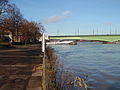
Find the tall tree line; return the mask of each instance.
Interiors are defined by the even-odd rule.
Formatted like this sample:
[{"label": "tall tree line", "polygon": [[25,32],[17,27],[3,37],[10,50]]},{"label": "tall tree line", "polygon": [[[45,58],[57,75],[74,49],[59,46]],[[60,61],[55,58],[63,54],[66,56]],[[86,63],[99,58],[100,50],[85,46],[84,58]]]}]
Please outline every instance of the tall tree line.
[{"label": "tall tree line", "polygon": [[13,42],[24,42],[22,43],[26,42],[24,43],[28,42],[37,41],[38,39],[41,35],[44,30],[44,27],[39,23],[32,21],[28,21],[28,20],[24,18],[19,9],[15,4],[11,4],[10,5],[9,0],[0,0],[0,34],[1,36],[5,34],[3,33],[9,32],[11,33]]}]

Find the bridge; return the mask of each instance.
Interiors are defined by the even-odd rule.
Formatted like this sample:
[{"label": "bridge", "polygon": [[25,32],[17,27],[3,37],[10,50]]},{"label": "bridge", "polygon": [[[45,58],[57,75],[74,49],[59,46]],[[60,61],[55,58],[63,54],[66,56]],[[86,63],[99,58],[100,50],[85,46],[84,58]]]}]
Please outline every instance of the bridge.
[{"label": "bridge", "polygon": [[116,42],[120,40],[120,35],[76,35],[78,36],[74,35],[70,35],[72,36],[49,36],[49,39],[52,40],[57,40],[61,39],[66,40],[93,40],[107,42]]}]

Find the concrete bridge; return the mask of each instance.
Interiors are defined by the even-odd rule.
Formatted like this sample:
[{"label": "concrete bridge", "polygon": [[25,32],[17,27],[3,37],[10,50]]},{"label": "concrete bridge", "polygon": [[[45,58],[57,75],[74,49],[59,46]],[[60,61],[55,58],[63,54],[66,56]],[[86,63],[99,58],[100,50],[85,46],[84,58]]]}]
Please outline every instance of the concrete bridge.
[{"label": "concrete bridge", "polygon": [[120,40],[120,35],[76,35],[78,36],[72,35],[74,36],[70,35],[72,36],[49,36],[49,39],[52,40],[57,40],[61,39],[66,40],[93,40],[107,42],[116,42]]}]

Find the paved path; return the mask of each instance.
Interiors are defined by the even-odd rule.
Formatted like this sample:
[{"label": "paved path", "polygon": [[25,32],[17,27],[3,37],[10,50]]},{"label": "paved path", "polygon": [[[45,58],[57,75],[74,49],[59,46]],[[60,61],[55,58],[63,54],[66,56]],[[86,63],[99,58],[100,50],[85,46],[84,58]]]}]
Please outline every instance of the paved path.
[{"label": "paved path", "polygon": [[42,88],[42,57],[40,57],[41,53],[41,51],[39,45],[33,45],[35,46],[23,47],[12,48],[6,49],[8,48],[2,49],[0,49],[0,90],[41,90]]}]

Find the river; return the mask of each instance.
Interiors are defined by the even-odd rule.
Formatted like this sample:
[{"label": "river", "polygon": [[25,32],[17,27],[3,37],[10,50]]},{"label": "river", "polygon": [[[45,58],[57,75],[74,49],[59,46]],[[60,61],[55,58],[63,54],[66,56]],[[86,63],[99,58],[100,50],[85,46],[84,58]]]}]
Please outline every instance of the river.
[{"label": "river", "polygon": [[88,76],[86,82],[90,90],[120,90],[120,44],[104,44],[92,42],[81,42],[76,45],[52,45],[52,46],[55,50],[59,59],[59,60],[64,61],[64,66],[65,70],[69,69],[70,71],[74,73],[75,76],[79,76],[81,77],[85,75],[87,75]]}]

